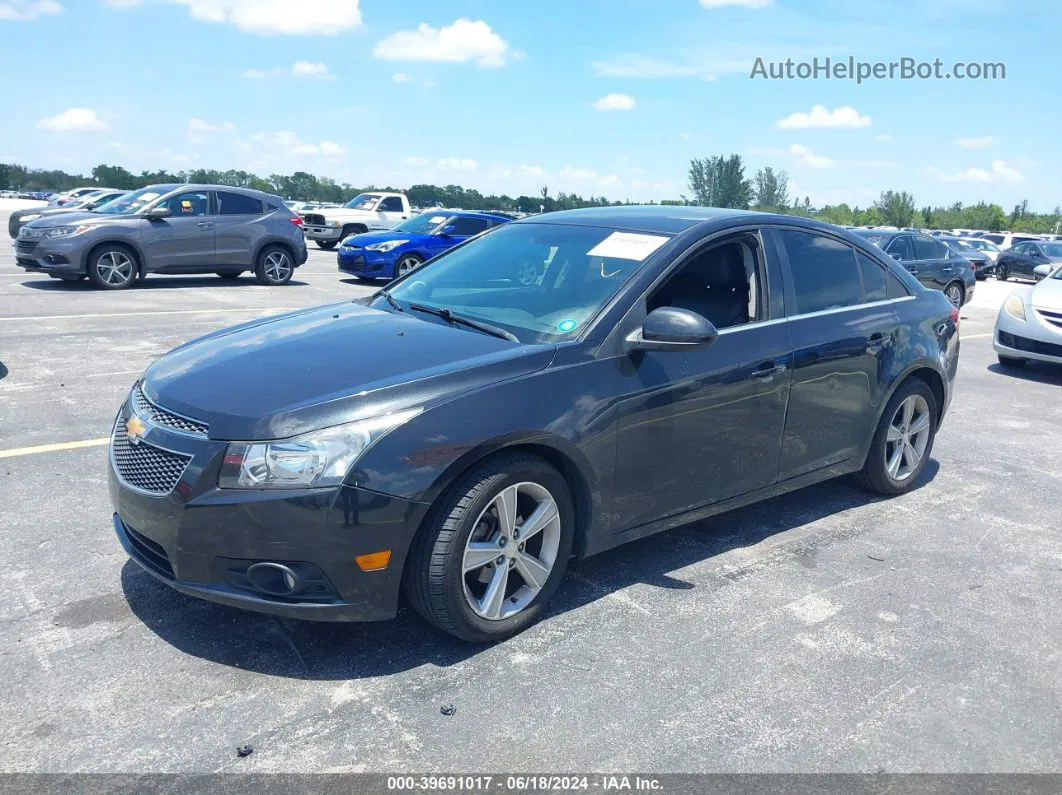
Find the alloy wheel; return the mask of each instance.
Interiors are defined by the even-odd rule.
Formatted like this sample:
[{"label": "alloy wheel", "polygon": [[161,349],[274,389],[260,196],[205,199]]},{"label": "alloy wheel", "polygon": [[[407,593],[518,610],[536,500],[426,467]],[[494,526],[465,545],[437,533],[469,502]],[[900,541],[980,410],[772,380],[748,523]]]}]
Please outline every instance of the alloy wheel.
[{"label": "alloy wheel", "polygon": [[420,265],[420,261],[416,257],[408,256],[401,259],[398,264],[397,271],[397,276],[403,276],[413,271]]},{"label": "alloy wheel", "polygon": [[490,620],[502,620],[512,617],[527,607],[547,583],[556,561],[561,538],[561,522],[559,509],[553,496],[545,487],[533,482],[522,482],[503,488],[480,514],[466,543],[462,561],[462,575],[465,598],[473,611],[481,617]]},{"label": "alloy wheel", "polygon": [[121,251],[113,250],[102,254],[96,262],[96,269],[100,279],[108,285],[117,286],[122,285],[132,279],[134,267],[131,259]]},{"label": "alloy wheel", "polygon": [[963,298],[962,291],[958,284],[952,283],[945,290],[945,295],[953,306],[957,308],[961,307]]},{"label": "alloy wheel", "polygon": [[291,267],[290,260],[287,254],[281,251],[273,251],[266,256],[265,261],[265,272],[269,280],[275,282],[280,282],[287,278],[291,271]]},{"label": "alloy wheel", "polygon": [[903,482],[910,478],[918,468],[924,456],[930,438],[931,420],[929,405],[922,395],[912,394],[899,405],[890,422],[887,433],[885,448],[885,468],[891,478],[897,482]]}]

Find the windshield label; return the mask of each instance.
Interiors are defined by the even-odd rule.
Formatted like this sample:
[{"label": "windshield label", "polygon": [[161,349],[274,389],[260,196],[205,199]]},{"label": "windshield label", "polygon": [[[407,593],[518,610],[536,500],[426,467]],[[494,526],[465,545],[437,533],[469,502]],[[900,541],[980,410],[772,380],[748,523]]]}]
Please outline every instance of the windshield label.
[{"label": "windshield label", "polygon": [[567,319],[559,323],[557,327],[561,332],[568,333],[574,330],[577,326],[577,322],[571,319]]},{"label": "windshield label", "polygon": [[642,261],[667,242],[669,238],[662,236],[618,232],[614,232],[589,251],[586,255],[591,257],[616,258],[638,261]]}]

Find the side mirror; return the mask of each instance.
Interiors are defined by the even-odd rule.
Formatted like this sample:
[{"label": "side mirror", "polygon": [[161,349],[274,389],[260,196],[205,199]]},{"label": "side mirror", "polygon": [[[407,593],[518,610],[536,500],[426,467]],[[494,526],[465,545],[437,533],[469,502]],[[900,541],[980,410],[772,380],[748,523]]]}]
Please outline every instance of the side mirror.
[{"label": "side mirror", "polygon": [[171,216],[172,212],[168,207],[163,206],[159,206],[153,208],[146,212],[144,217],[150,220],[159,220]]},{"label": "side mirror", "polygon": [[443,237],[448,237],[454,235],[456,231],[456,226],[452,224],[445,227],[436,234]]},{"label": "side mirror", "polygon": [[1045,278],[1049,276],[1053,269],[1051,265],[1045,264],[1034,267],[1034,275],[1038,278]]},{"label": "side mirror", "polygon": [[628,350],[661,351],[677,351],[690,350],[706,346],[714,342],[718,335],[718,330],[711,322],[699,314],[690,310],[671,307],[661,307],[649,313],[640,328],[627,337],[626,341]]},{"label": "side mirror", "polygon": [[891,255],[890,256],[897,261],[902,261],[901,258],[900,254],[893,252],[889,254]]}]

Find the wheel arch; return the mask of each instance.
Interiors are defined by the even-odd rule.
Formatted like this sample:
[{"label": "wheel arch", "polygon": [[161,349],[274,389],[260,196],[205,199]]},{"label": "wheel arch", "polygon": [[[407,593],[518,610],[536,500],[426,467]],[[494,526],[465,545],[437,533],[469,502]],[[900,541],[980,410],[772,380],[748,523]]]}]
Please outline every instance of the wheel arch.
[{"label": "wheel arch", "polygon": [[928,386],[933,393],[936,404],[936,425],[939,429],[946,407],[947,393],[945,383],[945,377],[938,369],[927,362],[917,362],[908,367],[896,380],[882,401],[864,449],[864,455],[860,458],[865,460],[880,422],[889,403],[898,390],[912,379],[920,380]]},{"label": "wheel arch", "polygon": [[270,246],[279,246],[284,248],[292,259],[293,267],[298,267],[298,257],[295,249],[291,242],[281,237],[272,237],[261,241],[255,249],[250,264],[252,268],[256,266],[263,250]]},{"label": "wheel arch", "polygon": [[117,244],[129,249],[135,254],[138,278],[146,275],[147,257],[139,243],[122,237],[107,237],[93,243],[86,248],[81,260],[81,270],[86,274],[91,255],[102,246]]}]

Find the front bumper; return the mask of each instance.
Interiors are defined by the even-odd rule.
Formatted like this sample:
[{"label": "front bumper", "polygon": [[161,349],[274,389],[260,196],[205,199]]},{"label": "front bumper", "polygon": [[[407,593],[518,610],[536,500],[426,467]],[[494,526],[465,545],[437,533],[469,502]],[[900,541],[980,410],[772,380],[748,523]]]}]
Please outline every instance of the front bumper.
[{"label": "front bumper", "polygon": [[306,238],[316,241],[320,240],[328,242],[333,241],[338,242],[343,235],[341,227],[333,227],[312,225],[305,225],[303,229]]},{"label": "front bumper", "polygon": [[[161,581],[183,593],[217,603],[290,618],[330,621],[366,621],[388,619],[396,614],[405,555],[428,506],[352,486],[329,489],[251,491],[218,489],[215,484],[227,442],[176,432],[153,423],[148,415],[138,414],[147,429],[138,444],[188,457],[188,463],[171,491],[164,494],[147,494],[120,476],[115,460],[115,437],[111,441],[109,486],[116,536],[132,560]],[[248,568],[262,562],[282,564],[300,573],[299,589],[281,596],[255,588],[248,576]],[[391,549],[390,565],[379,571],[362,571],[355,562],[356,556]],[[125,420],[134,413],[128,402],[116,421],[117,433],[125,434]]]},{"label": "front bumper", "polygon": [[337,264],[340,271],[370,278],[393,278],[397,255],[394,251],[390,252],[371,251],[363,248],[341,247],[337,255]]},{"label": "front bumper", "polygon": [[993,337],[993,349],[1000,355],[1017,359],[1025,359],[1062,364],[1062,324],[1062,311],[1052,311],[1046,315],[1044,310],[1033,308],[1026,300],[1025,305],[1026,318],[1024,321],[1011,315],[1002,307],[999,312]]},{"label": "front bumper", "polygon": [[84,248],[83,242],[76,235],[74,239],[54,239],[42,238],[30,241],[20,238],[15,241],[15,251],[16,265],[30,272],[44,272],[59,275],[65,274],[76,275],[84,274],[83,254]]}]

